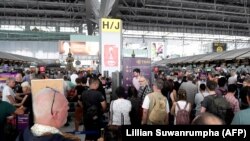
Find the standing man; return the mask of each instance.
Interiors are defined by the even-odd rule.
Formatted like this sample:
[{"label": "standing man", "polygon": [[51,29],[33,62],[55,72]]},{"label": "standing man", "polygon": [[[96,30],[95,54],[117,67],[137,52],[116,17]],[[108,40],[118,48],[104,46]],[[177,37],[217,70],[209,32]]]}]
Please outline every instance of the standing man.
[{"label": "standing man", "polygon": [[132,82],[133,85],[137,90],[138,91],[140,87],[139,79],[140,75],[140,69],[139,68],[135,68],[133,71],[133,75],[134,75]]},{"label": "standing man", "polygon": [[[82,97],[82,105],[84,114],[84,126],[86,131],[100,131],[101,128],[103,123],[102,118],[102,116],[106,109],[106,102],[101,92],[97,90],[99,86],[99,79],[96,77],[92,78],[90,78],[89,83],[89,90],[83,92]],[[96,140],[100,137],[100,133],[96,133],[98,134],[87,134],[85,138],[86,141],[92,140]]]},{"label": "standing man", "polygon": [[77,77],[78,79],[78,76],[76,70],[73,70],[73,71],[70,77],[71,82],[75,85],[76,85],[76,81],[75,81]]},{"label": "standing man", "polygon": [[[162,89],[164,85],[164,81],[162,79],[158,79],[154,82],[153,87],[153,92],[145,96],[145,98],[143,102],[142,109],[143,107],[142,123],[140,124],[145,125],[143,124],[152,125],[167,125],[168,123],[168,113],[170,112],[169,108],[169,104],[167,98],[161,93],[161,89]],[[164,106],[165,104],[164,111],[164,112],[155,113],[158,114],[153,116],[158,117],[159,117],[160,122],[156,123],[152,122],[150,118],[150,115],[153,110],[153,109],[157,103],[157,102],[161,102],[164,101]],[[165,118],[162,118],[163,117]]]},{"label": "standing man", "polygon": [[13,89],[15,86],[15,78],[10,77],[10,79],[9,77],[6,81],[6,85],[4,87],[2,94],[2,100],[7,102],[11,104],[16,104],[15,97],[16,96],[13,90]]},{"label": "standing man", "polygon": [[22,79],[22,74],[21,73],[17,73],[15,77],[15,88],[14,89],[15,93],[23,93],[22,89],[21,84],[23,81],[22,82],[23,77]]},{"label": "standing man", "polygon": [[35,123],[31,128],[27,128],[17,137],[16,141],[50,141],[54,140],[59,141],[80,141],[80,138],[77,137],[73,135],[66,133],[62,133],[59,129],[66,123],[68,114],[68,102],[64,95],[58,91],[52,88],[44,88],[34,95],[33,100],[33,105],[34,119]]},{"label": "standing man", "polygon": [[232,121],[231,125],[250,125],[250,119],[249,121],[250,117],[250,87],[246,87],[245,92],[246,90],[246,99],[249,106],[247,106],[249,107],[243,110],[240,110],[240,111],[236,113]]},{"label": "standing man", "polygon": [[187,101],[191,103],[193,106],[195,98],[195,94],[199,93],[198,92],[198,87],[193,83],[194,79],[194,76],[192,74],[188,74],[187,77],[187,82],[184,82],[181,84],[179,89],[184,89],[186,91],[187,95]]}]

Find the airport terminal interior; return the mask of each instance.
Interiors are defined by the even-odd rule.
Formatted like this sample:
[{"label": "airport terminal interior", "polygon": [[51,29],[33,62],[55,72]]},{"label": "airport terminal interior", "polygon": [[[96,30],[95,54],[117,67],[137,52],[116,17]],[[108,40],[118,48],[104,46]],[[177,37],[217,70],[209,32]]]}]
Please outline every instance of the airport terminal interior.
[{"label": "airport terminal interior", "polygon": [[[0,0],[0,141],[50,141],[54,140],[85,141],[118,141],[125,140],[122,131],[124,125],[140,127],[146,125],[168,126],[181,125],[191,126],[196,125],[250,125],[250,0],[244,0]],[[142,135],[132,130],[127,135],[132,136]]]}]

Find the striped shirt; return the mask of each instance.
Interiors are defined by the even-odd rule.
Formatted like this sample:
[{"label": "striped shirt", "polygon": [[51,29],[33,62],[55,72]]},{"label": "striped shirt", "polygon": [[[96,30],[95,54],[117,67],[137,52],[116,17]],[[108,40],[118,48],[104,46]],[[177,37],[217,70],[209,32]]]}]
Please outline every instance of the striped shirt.
[{"label": "striped shirt", "polygon": [[232,109],[234,112],[235,113],[239,111],[240,111],[239,102],[235,97],[235,96],[231,94],[227,94],[226,93],[225,98],[230,104],[232,108]]}]

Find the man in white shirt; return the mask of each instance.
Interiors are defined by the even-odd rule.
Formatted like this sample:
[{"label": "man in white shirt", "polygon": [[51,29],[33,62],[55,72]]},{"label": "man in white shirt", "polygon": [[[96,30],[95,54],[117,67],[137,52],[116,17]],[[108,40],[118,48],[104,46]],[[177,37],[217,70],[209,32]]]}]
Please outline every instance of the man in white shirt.
[{"label": "man in white shirt", "polygon": [[235,71],[233,70],[231,73],[231,75],[228,79],[228,85],[232,84],[236,84],[237,82],[237,75]]},{"label": "man in white shirt", "polygon": [[76,78],[78,78],[78,74],[77,76],[76,71],[73,71],[72,75],[70,77],[71,82],[75,85],[76,85],[76,81],[75,83]]},{"label": "man in white shirt", "polygon": [[140,75],[140,69],[139,68],[135,68],[133,71],[133,75],[134,75],[132,82],[133,85],[137,90],[138,91],[140,87],[139,79]]},{"label": "man in white shirt", "polygon": [[15,104],[16,103],[15,98],[15,94],[12,88],[14,88],[15,84],[15,78],[11,78],[11,77],[6,80],[6,85],[4,87],[2,94],[2,101],[5,101],[11,104]]}]

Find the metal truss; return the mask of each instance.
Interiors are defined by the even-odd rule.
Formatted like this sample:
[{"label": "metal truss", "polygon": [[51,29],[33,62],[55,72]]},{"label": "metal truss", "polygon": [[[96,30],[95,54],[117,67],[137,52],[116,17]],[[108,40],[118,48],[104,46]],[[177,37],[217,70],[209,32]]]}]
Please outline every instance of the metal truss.
[{"label": "metal truss", "polygon": [[124,29],[132,30],[167,31],[199,33],[222,34],[250,36],[250,4],[249,0],[101,0],[101,3],[96,0],[0,0],[0,24],[21,25],[61,26],[74,27],[82,26],[82,24],[87,24],[89,34],[92,34],[97,29],[99,22],[98,20],[103,17],[121,18],[124,22]]},{"label": "metal truss", "polygon": [[0,3],[0,15],[1,19],[0,24],[10,24],[14,25],[23,24],[33,26],[31,25],[52,26],[58,25],[59,26],[75,27],[83,24],[86,20],[85,9],[85,5],[83,1],[73,0],[75,1],[63,0],[52,1],[46,0],[1,0]]},{"label": "metal truss", "polygon": [[120,0],[119,8],[120,12],[119,17],[125,20],[124,25],[125,29],[139,29],[159,31],[167,31],[184,32],[199,33],[222,34],[250,36],[250,2],[247,0],[186,0],[128,0]]}]

